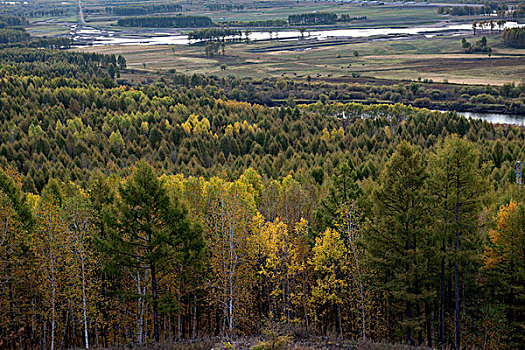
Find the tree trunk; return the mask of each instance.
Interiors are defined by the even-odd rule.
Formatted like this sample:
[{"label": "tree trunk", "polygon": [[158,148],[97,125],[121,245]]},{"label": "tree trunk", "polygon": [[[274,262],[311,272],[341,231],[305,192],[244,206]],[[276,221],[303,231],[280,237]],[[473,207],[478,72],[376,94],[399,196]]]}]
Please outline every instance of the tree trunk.
[{"label": "tree trunk", "polygon": [[458,273],[458,261],[459,239],[459,233],[457,225],[459,225],[459,189],[460,185],[459,181],[459,177],[460,176],[456,175],[456,227],[455,250],[454,282],[455,306],[455,311],[456,343],[456,350],[460,350],[460,324],[459,301],[459,296]]},{"label": "tree trunk", "polygon": [[86,292],[85,287],[86,283],[85,274],[85,267],[83,259],[81,259],[82,284],[82,291],[83,311],[84,331],[85,345],[86,349],[89,349],[88,324],[87,316],[86,297]]},{"label": "tree trunk", "polygon": [[197,335],[197,296],[196,291],[194,291],[193,310],[193,322],[192,335],[192,339],[195,339]]},{"label": "tree trunk", "polygon": [[439,338],[439,347],[442,348],[445,346],[444,335],[444,331],[445,323],[444,318],[445,310],[445,255],[444,257],[445,251],[445,240],[443,239],[442,247],[442,251],[443,255],[441,261],[441,284],[440,307],[440,315]]},{"label": "tree trunk", "polygon": [[152,296],[153,302],[153,311],[154,339],[157,344],[159,341],[159,335],[158,312],[158,300],[157,287],[156,272],[155,265],[156,264],[152,263],[150,264],[151,278]]},{"label": "tree trunk", "polygon": [[341,315],[340,304],[338,303],[337,302],[336,307],[337,316],[338,332],[340,337],[343,338],[342,322]]},{"label": "tree trunk", "polygon": [[428,301],[425,301],[425,308],[426,320],[427,346],[431,348],[433,344],[432,338],[431,313],[430,307]]},{"label": "tree trunk", "polygon": [[56,298],[56,281],[55,270],[54,261],[51,261],[51,273],[52,295],[52,310],[51,331],[51,339],[50,350],[54,350],[55,342],[55,330]]}]

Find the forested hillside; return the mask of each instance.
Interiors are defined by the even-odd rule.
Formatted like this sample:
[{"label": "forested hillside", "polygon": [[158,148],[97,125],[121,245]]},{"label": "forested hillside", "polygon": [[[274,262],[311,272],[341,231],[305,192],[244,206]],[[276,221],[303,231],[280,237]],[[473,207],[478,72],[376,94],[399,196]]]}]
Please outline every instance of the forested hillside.
[{"label": "forested hillside", "polygon": [[234,337],[259,335],[269,327],[279,327],[282,343],[290,337],[325,336],[412,344],[496,348],[520,348],[525,341],[525,202],[516,181],[515,161],[525,159],[525,128],[499,125],[403,105],[374,105],[323,103],[276,108],[229,100],[221,86],[159,82],[137,86],[119,86],[114,81],[126,62],[116,57],[41,50],[13,49],[1,51],[0,86],[0,348],[66,348],[115,346],[151,342],[168,342],[214,336]]}]

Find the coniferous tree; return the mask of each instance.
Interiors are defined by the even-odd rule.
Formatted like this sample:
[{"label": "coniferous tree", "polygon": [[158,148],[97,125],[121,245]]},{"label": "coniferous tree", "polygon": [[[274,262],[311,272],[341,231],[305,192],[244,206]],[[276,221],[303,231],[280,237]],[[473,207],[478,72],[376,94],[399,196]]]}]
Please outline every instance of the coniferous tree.
[{"label": "coniferous tree", "polygon": [[[153,336],[155,341],[159,342],[159,284],[162,274],[185,265],[191,257],[199,256],[205,247],[200,227],[192,223],[189,219],[187,210],[178,198],[169,196],[163,181],[159,180],[150,166],[144,161],[140,161],[131,178],[123,185],[119,187],[120,202],[118,203],[119,221],[116,228],[108,242],[109,254],[113,256],[117,263],[145,276],[145,271],[149,273],[150,288],[153,317]],[[138,298],[146,298],[145,293]],[[137,282],[139,287],[145,288]]]},{"label": "coniferous tree", "polygon": [[[455,338],[454,343],[457,350],[461,347],[460,283],[462,290],[461,295],[466,295],[465,288],[474,288],[477,267],[474,259],[480,238],[476,235],[479,224],[479,214],[488,189],[488,182],[483,170],[480,166],[479,155],[473,144],[466,140],[454,135],[446,139],[441,147],[431,159],[432,176],[429,185],[430,192],[434,202],[433,214],[435,221],[435,231],[441,242],[441,267],[440,288],[441,292],[440,311],[440,326],[439,337],[440,344],[444,345],[446,308],[445,299],[454,300],[455,326],[453,333]],[[453,266],[454,296],[445,297],[446,283],[446,265],[447,259]],[[465,306],[465,299],[461,304]]]},{"label": "coniferous tree", "polygon": [[428,265],[430,261],[428,253],[430,241],[427,232],[428,217],[426,207],[425,182],[427,174],[419,152],[407,142],[402,142],[390,159],[381,173],[378,187],[373,194],[373,215],[366,241],[370,267],[375,270],[375,276],[378,280],[377,286],[384,294],[392,322],[401,324],[405,334],[405,341],[410,344],[414,343],[413,337],[417,335],[418,343],[422,343],[422,307],[431,294],[428,288]]},{"label": "coniferous tree", "polygon": [[356,181],[356,176],[355,172],[348,163],[343,162],[337,169],[332,178],[331,186],[328,189],[328,193],[320,202],[319,207],[315,214],[315,218],[317,221],[319,231],[323,230],[327,227],[336,228],[336,222],[339,216],[338,212],[344,204],[357,199],[362,195],[362,190]]}]

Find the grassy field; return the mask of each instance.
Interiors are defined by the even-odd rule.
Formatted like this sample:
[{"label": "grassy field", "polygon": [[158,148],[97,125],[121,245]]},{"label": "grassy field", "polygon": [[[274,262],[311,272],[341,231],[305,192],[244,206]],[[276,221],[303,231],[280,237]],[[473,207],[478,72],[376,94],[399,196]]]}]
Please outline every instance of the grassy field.
[{"label": "grassy field", "polygon": [[[128,46],[84,47],[77,50],[125,55],[129,68],[142,72],[125,75],[125,79],[140,80],[172,69],[185,74],[202,73],[223,76],[249,77],[288,76],[297,78],[342,79],[346,77],[357,76],[403,80],[428,79],[458,83],[502,85],[507,82],[520,82],[525,73],[525,53],[504,49],[499,35],[489,35],[489,44],[494,50],[492,58],[488,58],[486,54],[463,54],[459,36],[439,36],[428,39],[423,36],[399,38],[394,40],[378,39],[333,39],[318,41],[308,39],[297,41],[269,41],[227,44],[226,56],[206,57],[202,46]],[[449,20],[472,21],[466,17],[450,17],[437,14],[435,7],[411,3],[397,3],[393,5],[369,5],[345,3],[285,0],[247,2],[240,0],[231,0],[229,4],[245,4],[245,9],[229,11],[209,11],[204,0],[183,3],[184,14],[198,14],[210,16],[214,21],[278,19],[285,19],[292,14],[321,11],[358,16],[367,16],[367,20],[335,25],[348,28],[359,27],[390,27],[414,25],[430,25]],[[87,14],[88,24],[97,28],[148,35],[147,29],[117,27],[115,18],[105,13],[104,6],[123,4],[120,0],[83,0],[84,9],[100,10],[99,14]],[[79,20],[75,14],[66,17],[33,19],[28,31],[34,36],[54,36],[69,34],[69,26]],[[126,4],[141,4],[149,1],[127,1]],[[53,6],[60,6],[56,1]]]},{"label": "grassy field", "polygon": [[[370,41],[341,44],[340,41],[308,50],[309,44],[315,42],[307,40],[297,42],[293,45],[288,42],[269,41],[248,44],[242,43],[229,44],[226,48],[226,55],[207,59],[202,46],[123,46],[87,47],[79,50],[93,52],[123,54],[128,62],[128,67],[157,74],[172,69],[185,74],[202,73],[220,76],[229,76],[258,78],[272,76],[286,76],[298,78],[305,78],[309,75],[313,78],[343,79],[355,75],[402,80],[429,79],[454,83],[483,84],[501,85],[507,82],[520,82],[525,75],[525,51],[504,49],[499,35],[491,35],[488,43],[495,50],[491,59],[485,54],[466,54],[462,52],[460,39],[456,37],[423,38],[398,41]],[[140,73],[124,77],[135,80],[143,78]],[[226,70],[221,69],[222,64],[226,64]]]}]

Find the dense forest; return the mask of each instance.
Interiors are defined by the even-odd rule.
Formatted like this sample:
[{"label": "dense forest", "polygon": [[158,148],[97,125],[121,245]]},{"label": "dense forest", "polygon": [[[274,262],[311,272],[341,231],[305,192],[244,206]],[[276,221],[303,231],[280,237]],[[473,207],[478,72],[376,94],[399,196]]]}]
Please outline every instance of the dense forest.
[{"label": "dense forest", "polygon": [[525,205],[515,169],[516,161],[525,159],[525,128],[499,125],[399,104],[368,105],[323,101],[307,105],[273,107],[230,100],[223,88],[210,78],[204,87],[189,79],[190,85],[164,81],[131,87],[114,83],[119,70],[125,69],[125,60],[118,57],[20,48],[1,50],[0,90],[0,348],[63,348],[111,346],[217,336],[257,335],[271,323],[296,336],[319,335],[412,344],[496,348],[519,348],[525,341]]}]

